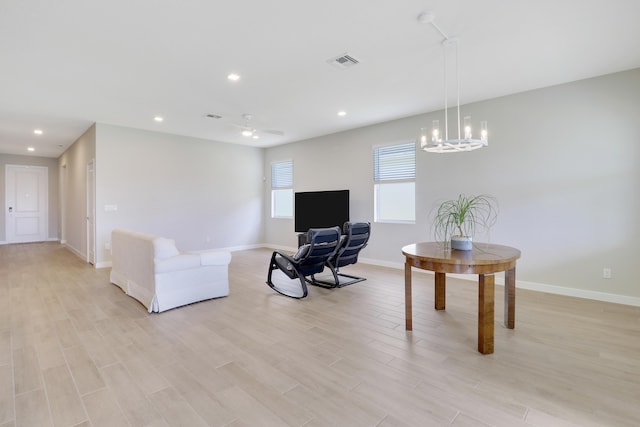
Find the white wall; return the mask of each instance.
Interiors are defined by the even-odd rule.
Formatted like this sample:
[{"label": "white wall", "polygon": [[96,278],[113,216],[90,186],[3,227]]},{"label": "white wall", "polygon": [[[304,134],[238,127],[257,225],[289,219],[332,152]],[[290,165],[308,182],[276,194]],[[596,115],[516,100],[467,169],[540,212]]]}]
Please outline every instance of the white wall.
[{"label": "white wall", "polygon": [[[245,247],[262,244],[263,226],[262,212],[264,188],[263,149],[221,143],[193,138],[101,124],[97,124],[96,173],[96,251],[99,264],[110,263],[110,253],[104,249],[113,228],[125,228],[174,238],[180,250]],[[117,211],[105,212],[104,205],[117,205]]]},{"label": "white wall", "polygon": [[[490,147],[473,152],[444,155],[418,152],[416,194],[417,221],[415,225],[373,224],[371,241],[362,256],[383,263],[402,263],[401,246],[412,242],[431,239],[429,214],[440,199],[456,197],[461,192],[469,194],[487,193],[498,197],[501,213],[491,235],[481,239],[521,248],[522,257],[518,264],[518,281],[541,286],[550,285],[592,293],[602,293],[633,297],[640,302],[640,287],[636,286],[635,261],[640,252],[640,194],[638,190],[640,179],[640,92],[640,68],[630,71],[509,96],[464,106],[463,115],[469,114],[476,120],[489,120]],[[372,149],[377,145],[415,140],[420,127],[429,126],[434,118],[442,119],[442,112],[436,112],[267,149],[264,157],[268,184],[270,162],[293,158],[295,191],[351,189],[352,220],[373,220]],[[296,240],[292,220],[269,218],[269,185],[265,185],[264,213],[266,224],[266,241],[276,246],[295,246]],[[612,268],[613,278],[602,279],[602,267]]]}]

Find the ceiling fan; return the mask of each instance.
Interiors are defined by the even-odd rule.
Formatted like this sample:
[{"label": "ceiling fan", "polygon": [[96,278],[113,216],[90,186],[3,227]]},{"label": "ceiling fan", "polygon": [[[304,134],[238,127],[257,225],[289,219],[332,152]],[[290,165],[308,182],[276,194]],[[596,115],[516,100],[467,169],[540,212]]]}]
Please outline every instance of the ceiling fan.
[{"label": "ceiling fan", "polygon": [[[243,120],[240,122],[226,121],[236,127],[240,129],[241,135],[248,138],[259,139],[261,134],[269,134],[279,136],[283,136],[284,132],[280,130],[270,129],[259,129],[254,126],[254,115],[247,113],[242,113],[239,117]],[[222,115],[212,114],[208,114],[207,117],[212,118],[218,119],[222,119],[224,117]]]}]

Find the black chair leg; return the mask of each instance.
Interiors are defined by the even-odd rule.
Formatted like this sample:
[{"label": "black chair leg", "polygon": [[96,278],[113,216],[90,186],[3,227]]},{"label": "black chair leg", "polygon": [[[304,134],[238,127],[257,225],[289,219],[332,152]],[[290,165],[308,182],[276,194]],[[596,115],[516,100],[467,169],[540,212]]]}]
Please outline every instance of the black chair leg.
[{"label": "black chair leg", "polygon": [[340,281],[339,282],[337,286],[339,288],[343,287],[360,282],[364,281],[367,279],[362,277],[336,272],[336,275],[340,277],[347,278],[348,278],[352,280]]},{"label": "black chair leg", "polygon": [[[332,273],[333,277],[333,281],[316,279],[312,276],[313,281],[309,283],[314,285],[326,288],[339,288],[343,287],[366,280],[366,278],[340,273],[339,270],[329,263],[327,263],[327,267],[329,268]],[[340,280],[341,277],[350,279],[352,280]]]},{"label": "black chair leg", "polygon": [[320,280],[315,278],[314,275],[311,275],[311,278],[306,280],[308,283],[312,285],[328,289],[336,288],[337,287],[334,283],[327,280]]},{"label": "black chair leg", "polygon": [[299,280],[301,284],[302,294],[301,296],[293,295],[278,287],[273,283],[272,278],[272,274],[274,270],[278,270],[280,269],[278,265],[275,261],[276,254],[275,251],[272,255],[270,262],[267,281],[266,282],[269,287],[275,291],[285,296],[297,299],[305,298],[308,294],[308,290],[305,282],[305,278],[299,275],[299,274],[296,270],[296,278],[291,281]]},{"label": "black chair leg", "polygon": [[298,274],[298,277],[300,281],[303,293],[301,297],[298,298],[300,299],[306,297],[308,294],[308,289],[306,285],[306,279],[305,277]]}]

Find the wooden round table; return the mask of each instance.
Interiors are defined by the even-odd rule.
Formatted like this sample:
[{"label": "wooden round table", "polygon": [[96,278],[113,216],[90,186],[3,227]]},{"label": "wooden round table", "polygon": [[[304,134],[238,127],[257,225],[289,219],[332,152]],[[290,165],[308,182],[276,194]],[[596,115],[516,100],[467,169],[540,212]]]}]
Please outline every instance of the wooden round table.
[{"label": "wooden round table", "polygon": [[446,299],[446,273],[471,274],[479,274],[478,327],[478,351],[483,354],[491,354],[494,350],[494,296],[495,280],[494,273],[505,271],[505,307],[504,322],[506,327],[512,330],[515,326],[515,281],[516,261],[522,255],[518,249],[507,246],[485,243],[474,243],[472,251],[447,250],[442,242],[422,242],[408,245],[402,248],[402,252],[405,257],[405,310],[406,330],[412,330],[412,284],[411,267],[432,271],[435,273],[435,310],[444,310]]}]

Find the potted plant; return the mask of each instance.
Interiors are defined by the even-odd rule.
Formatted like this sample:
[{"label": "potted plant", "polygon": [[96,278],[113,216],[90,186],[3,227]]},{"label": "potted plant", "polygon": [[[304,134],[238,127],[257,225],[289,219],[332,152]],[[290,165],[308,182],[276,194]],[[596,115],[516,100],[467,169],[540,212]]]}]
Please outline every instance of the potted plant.
[{"label": "potted plant", "polygon": [[434,220],[434,232],[436,239],[445,243],[451,242],[451,249],[464,250],[471,250],[473,237],[477,231],[488,229],[495,223],[497,216],[498,208],[496,199],[488,195],[468,196],[461,193],[456,199],[448,200],[441,203],[436,212]]}]

